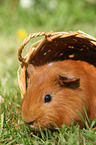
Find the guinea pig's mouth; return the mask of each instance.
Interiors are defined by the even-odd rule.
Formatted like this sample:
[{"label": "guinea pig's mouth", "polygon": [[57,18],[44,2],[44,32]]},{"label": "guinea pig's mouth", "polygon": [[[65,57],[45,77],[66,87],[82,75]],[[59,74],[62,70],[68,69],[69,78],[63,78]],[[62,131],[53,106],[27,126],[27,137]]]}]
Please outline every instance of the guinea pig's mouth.
[{"label": "guinea pig's mouth", "polygon": [[42,126],[44,127],[40,126],[39,121],[37,126],[35,123],[37,122],[33,121],[31,122],[27,123],[29,122],[25,122],[25,123],[29,128],[30,130],[34,132],[34,131],[37,132],[38,132],[40,128],[40,131],[42,129],[43,130],[47,129],[53,132],[54,131],[58,131],[58,127],[55,125],[54,127],[51,123],[49,126]]}]

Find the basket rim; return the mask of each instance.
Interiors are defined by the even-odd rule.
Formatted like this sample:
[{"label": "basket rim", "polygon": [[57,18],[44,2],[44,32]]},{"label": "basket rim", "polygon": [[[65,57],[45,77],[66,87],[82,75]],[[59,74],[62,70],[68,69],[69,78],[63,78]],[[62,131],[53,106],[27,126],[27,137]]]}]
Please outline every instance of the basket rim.
[{"label": "basket rim", "polygon": [[[27,61],[26,63],[26,59],[28,55],[28,54],[24,57],[22,57],[22,52],[26,44],[33,38],[40,36],[44,36],[42,39],[32,44],[30,48],[29,52],[33,53],[35,55],[37,52],[46,41],[52,42],[51,41],[57,38],[64,38],[68,37],[73,36],[89,40],[90,41],[95,45],[96,45],[96,38],[95,38],[92,36],[88,34],[87,34],[84,32],[80,30],[74,32],[73,31],[67,32],[54,32],[54,34],[51,30],[51,32],[46,32],[48,33],[44,32],[32,33],[28,36],[30,37],[26,37],[23,42],[20,46],[18,50],[18,58],[21,63],[26,66],[28,66]],[[38,43],[38,46],[35,50],[34,48]]]}]

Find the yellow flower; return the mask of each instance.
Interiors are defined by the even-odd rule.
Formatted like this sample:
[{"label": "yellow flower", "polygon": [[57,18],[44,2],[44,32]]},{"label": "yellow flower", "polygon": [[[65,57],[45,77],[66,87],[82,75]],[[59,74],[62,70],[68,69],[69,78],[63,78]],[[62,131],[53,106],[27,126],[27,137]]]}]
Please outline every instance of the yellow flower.
[{"label": "yellow flower", "polygon": [[22,40],[28,36],[27,32],[23,29],[18,29],[16,33],[17,33],[17,37]]}]

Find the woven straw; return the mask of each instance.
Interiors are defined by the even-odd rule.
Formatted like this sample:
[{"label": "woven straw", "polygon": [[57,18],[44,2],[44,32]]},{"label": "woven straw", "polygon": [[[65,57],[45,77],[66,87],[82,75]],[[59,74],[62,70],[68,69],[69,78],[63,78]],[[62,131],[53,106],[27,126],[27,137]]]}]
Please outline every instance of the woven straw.
[{"label": "woven straw", "polygon": [[[27,88],[28,78],[26,70],[28,66],[28,64],[31,64],[35,66],[43,65],[45,63],[55,61],[68,59],[79,60],[85,61],[96,66],[96,38],[93,37],[79,30],[80,31],[72,32],[58,32],[54,33],[50,32],[46,33],[45,32],[33,33],[28,36],[30,37],[25,38],[24,42],[23,42],[19,48],[18,53],[18,58],[21,63],[20,62],[20,66],[18,70],[18,80],[22,98],[26,92]],[[26,56],[22,57],[22,50],[23,50],[25,45],[30,41],[30,39],[37,37],[38,36],[44,36],[42,39],[31,45],[31,46],[28,53],[27,52]]]}]

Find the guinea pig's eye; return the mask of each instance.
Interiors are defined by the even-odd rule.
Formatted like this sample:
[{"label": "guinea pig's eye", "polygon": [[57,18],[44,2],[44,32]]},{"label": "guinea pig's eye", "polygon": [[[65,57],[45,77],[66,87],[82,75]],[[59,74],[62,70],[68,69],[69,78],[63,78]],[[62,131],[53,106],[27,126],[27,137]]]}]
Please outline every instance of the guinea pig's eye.
[{"label": "guinea pig's eye", "polygon": [[50,94],[46,94],[44,98],[44,103],[48,103],[52,101],[52,96]]}]

